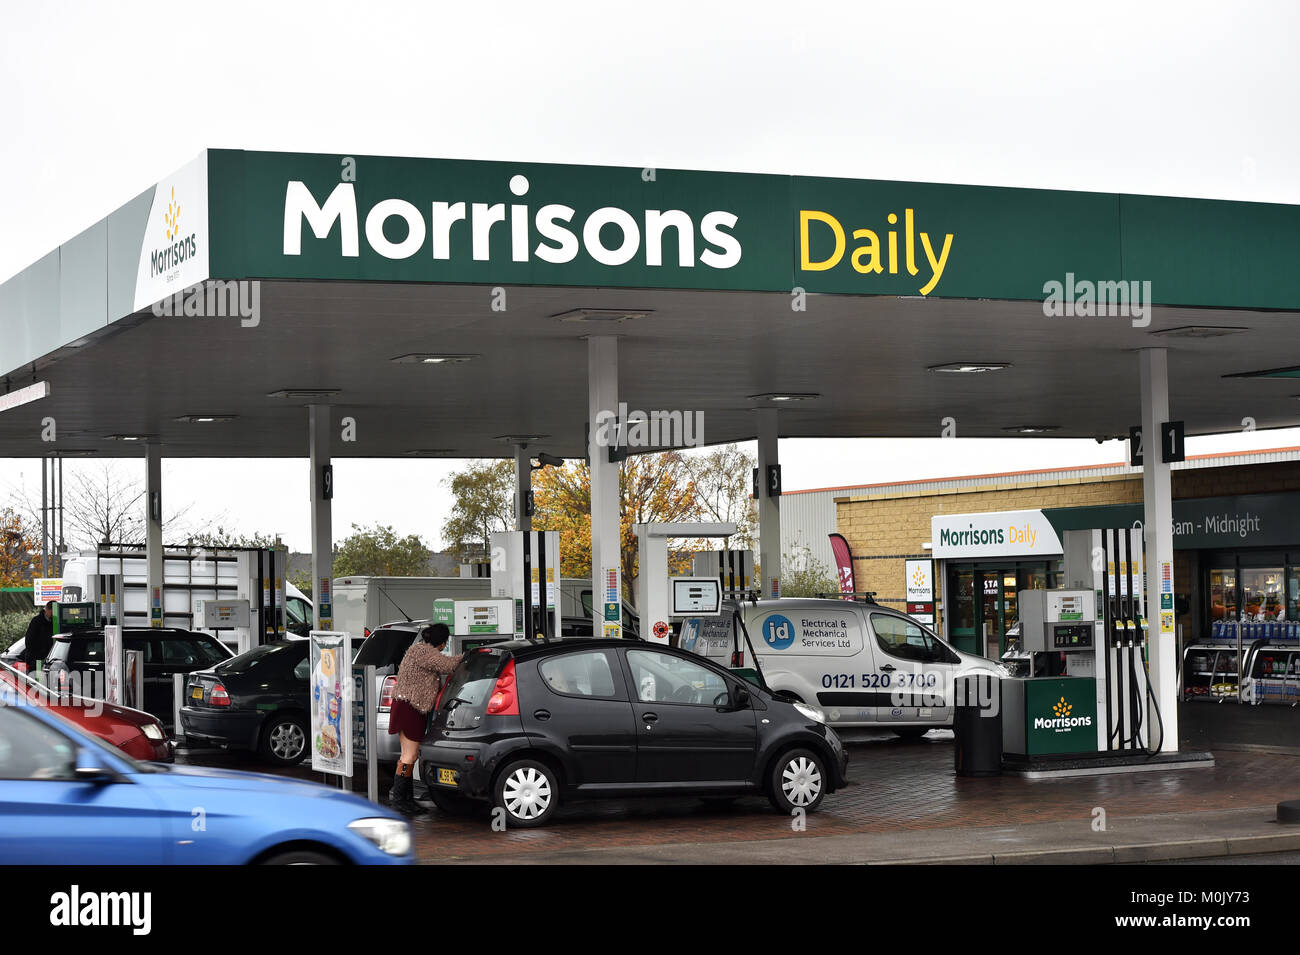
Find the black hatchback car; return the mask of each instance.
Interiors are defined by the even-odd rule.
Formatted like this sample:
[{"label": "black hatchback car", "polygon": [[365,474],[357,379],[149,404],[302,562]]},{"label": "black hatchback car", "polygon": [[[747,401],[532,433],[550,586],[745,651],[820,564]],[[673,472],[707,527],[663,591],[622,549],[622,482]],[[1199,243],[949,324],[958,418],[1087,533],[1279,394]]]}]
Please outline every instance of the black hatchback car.
[{"label": "black hatchback car", "polygon": [[815,708],[783,700],[692,653],[637,640],[571,639],[546,642],[514,641],[468,652],[442,691],[435,720],[421,747],[421,773],[438,808],[459,814],[485,801],[502,810],[508,826],[537,827],[552,819],[562,799],[692,794],[711,798],[765,794],[780,813],[816,810],[826,794],[844,785],[847,759],[842,743]]},{"label": "black hatchback car", "polygon": [[[126,628],[122,635],[124,649],[142,652],[143,658],[143,710],[158,718],[169,731],[174,731],[174,676],[206,668],[233,655],[228,648],[209,634],[170,628]],[[93,672],[102,680],[104,657],[104,635],[102,629],[86,629],[55,635],[53,645],[45,664],[47,684],[56,689],[67,687],[71,674]]]},{"label": "black hatchback car", "polygon": [[210,669],[191,674],[187,681],[180,721],[187,741],[229,749],[256,751],[265,761],[281,766],[297,765],[308,753],[309,717],[309,640],[289,639],[257,646]]}]

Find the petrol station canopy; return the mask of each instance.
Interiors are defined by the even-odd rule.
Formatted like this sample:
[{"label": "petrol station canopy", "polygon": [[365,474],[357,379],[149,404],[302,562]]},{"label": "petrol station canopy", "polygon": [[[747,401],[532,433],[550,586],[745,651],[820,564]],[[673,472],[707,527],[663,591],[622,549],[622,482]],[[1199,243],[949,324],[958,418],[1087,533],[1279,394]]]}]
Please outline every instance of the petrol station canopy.
[{"label": "petrol station canopy", "polygon": [[[506,456],[522,435],[536,448],[574,457],[586,453],[588,336],[618,336],[618,394],[630,409],[702,412],[705,443],[752,439],[757,408],[779,407],[781,437],[936,437],[950,417],[959,437],[1116,437],[1139,421],[1138,349],[1168,349],[1170,412],[1194,434],[1296,425],[1300,239],[1299,206],[1062,191],[634,168],[211,150],[0,285],[0,410],[0,457],[125,452],[115,435],[149,439],[169,457],[306,456],[305,404],[328,404],[357,420],[357,440],[333,447],[335,457]],[[1098,316],[1098,297],[1117,303],[1121,292],[1146,306]],[[20,389],[46,384],[48,396],[20,405]],[[58,421],[57,444],[40,441],[46,417]],[[982,373],[946,373],[938,367],[1007,366]]]}]

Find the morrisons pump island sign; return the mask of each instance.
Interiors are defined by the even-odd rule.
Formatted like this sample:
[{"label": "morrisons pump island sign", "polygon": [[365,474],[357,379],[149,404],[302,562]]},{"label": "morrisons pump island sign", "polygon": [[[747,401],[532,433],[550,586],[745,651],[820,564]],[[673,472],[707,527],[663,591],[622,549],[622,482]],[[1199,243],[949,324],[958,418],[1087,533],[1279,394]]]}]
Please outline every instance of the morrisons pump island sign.
[{"label": "morrisons pump island sign", "polygon": [[1097,750],[1097,726],[1096,681],[1088,678],[1025,680],[1026,752],[1031,755],[1093,752]]}]

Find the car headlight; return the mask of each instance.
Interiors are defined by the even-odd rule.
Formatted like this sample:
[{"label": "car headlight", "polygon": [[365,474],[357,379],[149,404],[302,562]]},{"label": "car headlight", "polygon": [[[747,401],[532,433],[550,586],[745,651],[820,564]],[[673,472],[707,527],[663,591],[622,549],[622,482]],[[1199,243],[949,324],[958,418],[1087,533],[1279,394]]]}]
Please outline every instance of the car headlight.
[{"label": "car headlight", "polygon": [[405,856],[411,851],[411,827],[406,821],[378,817],[357,819],[347,825],[349,829],[371,842],[382,851],[392,856]]},{"label": "car headlight", "polygon": [[166,737],[164,732],[161,726],[155,722],[145,723],[142,729],[143,733],[148,739],[156,741],[163,741]]},{"label": "car headlight", "polygon": [[818,708],[799,702],[794,702],[793,706],[803,716],[815,722],[824,724],[826,722],[824,712]]}]

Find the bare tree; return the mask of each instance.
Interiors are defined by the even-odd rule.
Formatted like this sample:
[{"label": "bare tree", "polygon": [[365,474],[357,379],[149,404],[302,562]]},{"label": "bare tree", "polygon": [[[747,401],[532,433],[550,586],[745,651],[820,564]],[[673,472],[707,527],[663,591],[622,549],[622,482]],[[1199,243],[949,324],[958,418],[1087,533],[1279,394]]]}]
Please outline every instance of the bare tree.
[{"label": "bare tree", "polygon": [[[146,499],[143,479],[125,473],[117,462],[101,461],[93,465],[79,462],[76,468],[66,466],[63,494],[64,530],[68,546],[73,549],[94,548],[105,541],[115,544],[144,544],[146,537]],[[15,509],[21,513],[30,525],[39,528],[42,520],[39,499],[34,500],[25,488],[15,488],[12,494]],[[191,504],[169,514],[164,506],[163,534],[181,529]]]},{"label": "bare tree", "polygon": [[729,540],[729,546],[743,549],[754,547],[758,521],[756,501],[752,498],[752,470],[757,464],[755,457],[733,443],[714,447],[702,452],[682,456],[691,475],[702,517],[707,521],[722,523],[734,522],[737,526],[737,534]]}]

